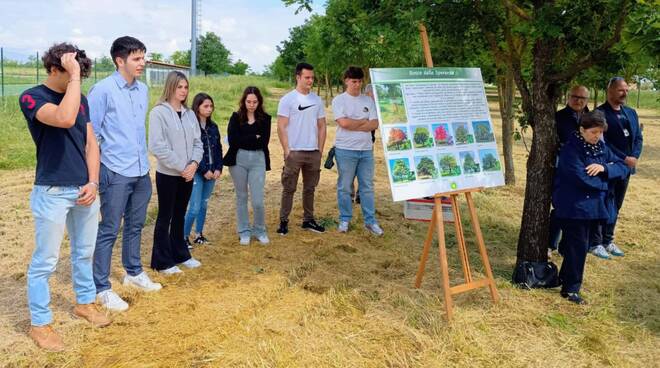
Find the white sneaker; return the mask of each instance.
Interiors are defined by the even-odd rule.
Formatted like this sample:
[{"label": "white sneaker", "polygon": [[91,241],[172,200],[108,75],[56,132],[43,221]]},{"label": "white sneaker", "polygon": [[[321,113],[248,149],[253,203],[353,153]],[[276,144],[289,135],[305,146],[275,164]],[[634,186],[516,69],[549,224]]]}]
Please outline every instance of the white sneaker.
[{"label": "white sneaker", "polygon": [[166,275],[170,275],[182,273],[184,272],[177,266],[172,266],[170,268],[158,271],[158,272]]},{"label": "white sneaker", "polygon": [[257,237],[257,240],[263,245],[269,244],[270,241],[267,235],[264,234]]},{"label": "white sneaker", "polygon": [[123,286],[130,286],[138,288],[148,292],[151,291],[155,291],[160,290],[163,286],[159,283],[153,283],[145,271],[136,276],[131,276],[126,274],[123,281]]},{"label": "white sneaker", "polygon": [[201,266],[203,264],[197,260],[191,257],[191,258],[181,264],[186,267],[190,269],[196,268]]},{"label": "white sneaker", "polygon": [[365,227],[368,231],[377,236],[381,236],[385,233],[384,232],[380,226],[376,223],[372,224],[365,224]]},{"label": "white sneaker", "polygon": [[348,232],[349,224],[349,222],[345,221],[340,221],[340,222],[337,228],[339,232],[344,233]]},{"label": "white sneaker", "polygon": [[100,305],[107,309],[112,311],[121,312],[126,311],[129,307],[127,303],[117,294],[111,289],[109,289],[97,294],[97,298]]},{"label": "white sneaker", "polygon": [[239,244],[242,245],[246,246],[250,244],[250,237],[248,236],[240,236],[239,239]]}]

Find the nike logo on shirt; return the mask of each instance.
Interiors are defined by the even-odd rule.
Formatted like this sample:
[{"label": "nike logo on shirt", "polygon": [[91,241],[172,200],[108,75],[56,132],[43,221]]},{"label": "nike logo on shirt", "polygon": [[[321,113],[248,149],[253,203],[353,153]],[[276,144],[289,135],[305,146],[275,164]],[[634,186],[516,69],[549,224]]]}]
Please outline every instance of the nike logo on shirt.
[{"label": "nike logo on shirt", "polygon": [[315,106],[315,104],[311,104],[313,105],[306,106],[304,107],[300,105],[298,106],[298,110],[301,111],[302,111],[309,108],[313,106]]}]

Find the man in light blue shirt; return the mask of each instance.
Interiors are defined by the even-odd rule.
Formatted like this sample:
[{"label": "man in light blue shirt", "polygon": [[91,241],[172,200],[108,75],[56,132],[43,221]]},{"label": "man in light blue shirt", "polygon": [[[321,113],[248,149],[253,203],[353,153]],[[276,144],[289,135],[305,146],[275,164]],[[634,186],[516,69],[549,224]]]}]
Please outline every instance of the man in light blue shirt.
[{"label": "man in light blue shirt", "polygon": [[96,285],[97,298],[102,306],[115,311],[125,311],[129,305],[116,293],[112,290],[109,278],[111,267],[112,250],[118,234],[123,217],[124,223],[122,241],[122,263],[126,273],[123,280],[124,285],[136,287],[145,291],[160,290],[161,284],[153,283],[143,270],[140,256],[141,236],[152,191],[147,153],[146,132],[145,122],[149,99],[147,86],[136,79],[142,74],[145,64],[146,47],[142,42],[132,37],[123,36],[113,42],[110,52],[117,69],[113,74],[94,85],[88,95],[91,120],[98,139],[101,152],[101,166],[99,188],[102,218],[99,225],[94,256],[94,281]]}]

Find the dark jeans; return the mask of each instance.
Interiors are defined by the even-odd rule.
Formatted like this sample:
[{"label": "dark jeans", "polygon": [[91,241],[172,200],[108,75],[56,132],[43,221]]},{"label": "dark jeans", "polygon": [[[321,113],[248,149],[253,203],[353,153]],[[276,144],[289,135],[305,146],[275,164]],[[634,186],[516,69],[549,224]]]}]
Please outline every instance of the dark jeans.
[{"label": "dark jeans", "polygon": [[581,287],[586,258],[588,251],[592,232],[597,231],[600,221],[599,220],[558,219],[561,225],[562,237],[559,246],[559,251],[563,256],[563,260],[560,271],[559,276],[562,282],[562,291],[566,292],[575,293],[579,292]]},{"label": "dark jeans", "polygon": [[285,165],[283,169],[281,181],[283,187],[280,212],[280,221],[287,221],[293,205],[293,197],[297,188],[298,179],[301,171],[303,179],[303,193],[302,197],[304,214],[303,221],[307,221],[314,220],[314,201],[315,189],[318,184],[320,176],[321,154],[318,150],[314,151],[291,151],[285,161]]},{"label": "dark jeans", "polygon": [[98,229],[94,254],[93,273],[97,294],[111,288],[109,278],[111,266],[112,251],[120,229],[122,217],[124,221],[122,241],[122,264],[128,275],[135,276],[142,273],[142,265],[140,256],[141,240],[141,232],[145,222],[148,204],[152,193],[152,187],[151,180],[148,174],[140,177],[126,177],[111,170],[101,163],[99,188],[101,220]]},{"label": "dark jeans", "polygon": [[613,242],[614,238],[614,234],[617,218],[624,201],[630,177],[628,176],[627,178],[622,180],[618,180],[611,184],[613,188],[615,199],[617,217],[613,223],[609,224],[604,224],[602,234],[602,244],[607,245]]},{"label": "dark jeans", "polygon": [[152,268],[156,270],[164,270],[191,259],[191,255],[184,238],[184,218],[193,187],[193,181],[186,182],[181,176],[172,176],[156,172],[156,182],[158,201],[158,213],[155,225],[151,264]]},{"label": "dark jeans", "polygon": [[[555,209],[552,209],[550,215],[550,242],[548,248],[555,250],[559,250],[559,246],[562,235],[561,220],[557,218],[555,213]],[[607,222],[605,221],[599,221],[594,223],[592,228],[589,234],[589,241],[588,243],[590,248],[599,245],[603,244],[601,231],[601,227]]]}]

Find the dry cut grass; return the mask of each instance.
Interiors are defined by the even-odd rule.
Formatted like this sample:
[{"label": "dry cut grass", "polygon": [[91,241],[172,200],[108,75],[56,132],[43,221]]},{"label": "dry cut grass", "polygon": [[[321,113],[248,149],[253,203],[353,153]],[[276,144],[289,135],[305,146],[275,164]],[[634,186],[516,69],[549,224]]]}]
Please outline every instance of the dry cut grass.
[{"label": "dry cut grass", "polygon": [[[489,190],[475,198],[502,302],[492,306],[486,288],[459,296],[455,303],[455,321],[445,322],[435,248],[421,290],[412,286],[427,225],[403,220],[401,204],[391,202],[381,145],[376,148],[377,213],[386,234],[382,239],[369,236],[362,227],[358,209],[349,234],[338,234],[333,227],[323,236],[304,232],[297,227],[302,212],[298,198],[293,211],[291,233],[284,238],[275,234],[280,193],[281,151],[275,133],[271,144],[273,168],[267,175],[267,217],[272,243],[268,246],[239,247],[235,233],[234,196],[230,178],[224,174],[212,198],[205,232],[213,244],[193,250],[204,266],[180,276],[167,278],[148,272],[165,287],[158,293],[142,294],[121,286],[120,246],[115,248],[112,278],[115,290],[132,306],[127,312],[114,315],[114,325],[98,330],[71,316],[72,295],[68,244],[63,245],[59,266],[51,281],[55,326],[70,348],[62,354],[40,352],[25,335],[29,322],[25,291],[25,273],[33,245],[33,229],[28,200],[33,174],[31,170],[7,171],[0,173],[0,233],[3,241],[0,260],[0,366],[13,367],[353,367],[635,367],[656,366],[660,356],[660,296],[659,238],[660,112],[645,110],[639,112],[645,125],[645,150],[638,173],[632,180],[616,238],[627,252],[624,258],[605,262],[589,256],[584,290],[589,306],[573,306],[560,298],[557,291],[522,291],[509,284],[522,208],[526,152],[520,143],[515,146],[518,185]],[[316,215],[330,223],[336,216],[336,171],[323,170],[316,198]],[[451,276],[455,283],[462,279],[451,228],[448,233]],[[153,221],[143,230],[143,263],[148,265],[152,241]],[[474,270],[481,272],[475,251],[470,254]],[[494,120],[500,123],[495,104],[490,104]],[[156,214],[154,194],[149,216]],[[334,126],[329,129],[329,143],[333,140]],[[468,229],[468,241],[474,240]]]}]

